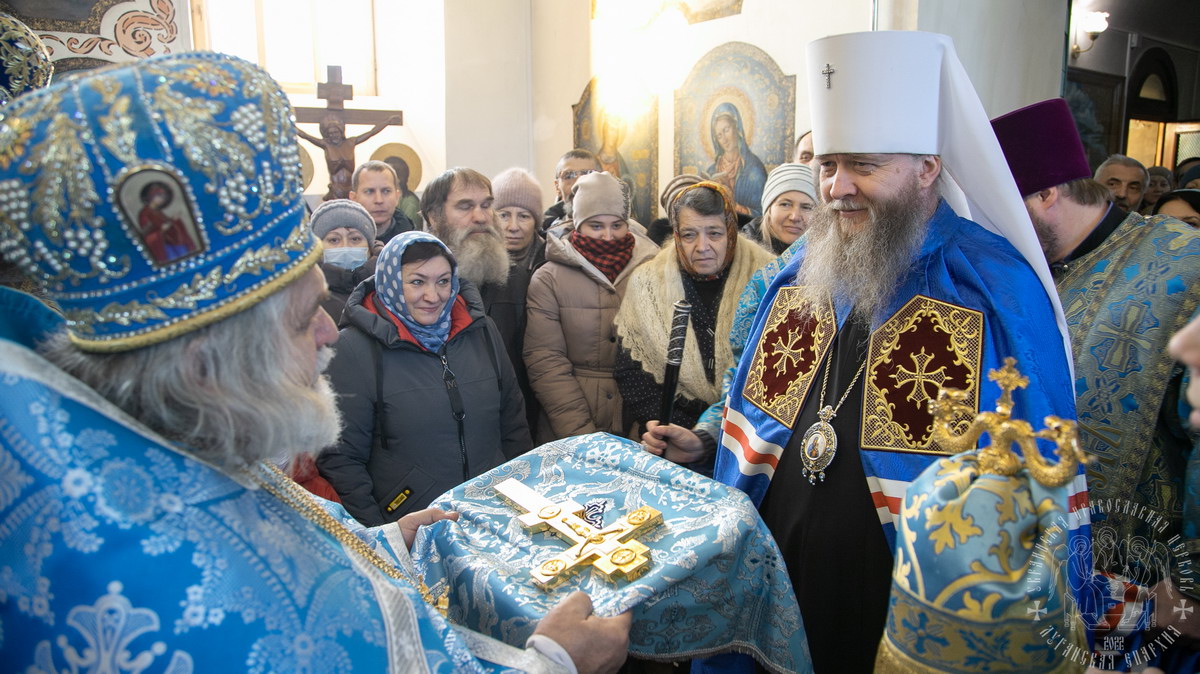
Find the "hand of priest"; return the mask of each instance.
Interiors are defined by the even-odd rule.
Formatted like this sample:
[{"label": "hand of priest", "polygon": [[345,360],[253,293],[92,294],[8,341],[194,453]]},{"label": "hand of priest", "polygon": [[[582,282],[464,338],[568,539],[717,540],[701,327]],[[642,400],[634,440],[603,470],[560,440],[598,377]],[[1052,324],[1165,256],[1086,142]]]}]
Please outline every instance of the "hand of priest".
[{"label": "hand of priest", "polygon": [[580,674],[615,672],[624,663],[627,654],[629,633],[632,622],[632,615],[629,611],[610,618],[595,617],[591,599],[586,593],[577,591],[569,595],[542,618],[534,632],[554,640],[568,652]]},{"label": "hand of priest", "polygon": [[642,445],[646,451],[678,464],[692,463],[703,458],[704,450],[703,443],[698,435],[689,429],[672,424],[663,426],[657,420],[652,420],[647,423],[647,430],[642,436]]},{"label": "hand of priest", "polygon": [[406,546],[410,551],[419,527],[431,524],[438,521],[446,519],[457,521],[460,513],[452,511],[445,511],[434,508],[429,508],[410,513],[402,517],[398,521]]}]

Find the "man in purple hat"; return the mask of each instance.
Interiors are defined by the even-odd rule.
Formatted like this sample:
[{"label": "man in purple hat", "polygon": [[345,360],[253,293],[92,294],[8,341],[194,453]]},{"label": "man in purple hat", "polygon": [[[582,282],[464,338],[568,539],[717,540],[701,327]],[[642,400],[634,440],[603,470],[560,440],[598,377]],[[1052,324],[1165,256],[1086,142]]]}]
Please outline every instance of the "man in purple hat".
[{"label": "man in purple hat", "polygon": [[1095,459],[1087,469],[1094,553],[1097,570],[1114,579],[1118,602],[1141,586],[1138,601],[1104,611],[1112,616],[1125,611],[1121,625],[1096,624],[1100,631],[1117,628],[1096,644],[1097,649],[1129,652],[1138,649],[1137,628],[1149,615],[1145,589],[1156,595],[1155,616],[1158,628],[1177,629],[1185,635],[1200,628],[1200,617],[1189,613],[1193,600],[1179,594],[1197,594],[1190,561],[1200,541],[1181,539],[1184,467],[1194,445],[1188,434],[1183,370],[1167,353],[1168,339],[1195,314],[1200,300],[1200,233],[1187,224],[1165,216],[1146,217],[1118,209],[1105,186],[1092,179],[1085,152],[1065,100],[1053,98],[1001,116],[992,123],[1055,278],[1072,340],[1078,415],[1083,449]]}]

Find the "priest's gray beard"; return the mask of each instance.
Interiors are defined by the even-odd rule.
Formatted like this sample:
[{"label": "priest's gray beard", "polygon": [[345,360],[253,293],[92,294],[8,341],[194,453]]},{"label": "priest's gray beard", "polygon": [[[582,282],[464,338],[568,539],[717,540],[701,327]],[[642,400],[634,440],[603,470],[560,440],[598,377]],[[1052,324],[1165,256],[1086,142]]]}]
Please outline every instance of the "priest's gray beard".
[{"label": "priest's gray beard", "polygon": [[294,318],[289,313],[289,304],[300,283],[294,283],[248,310],[190,334],[136,350],[111,354],[87,353],[76,348],[62,331],[39,347],[44,356],[150,428],[182,446],[198,458],[218,466],[236,468],[264,460],[283,463],[299,454],[315,454],[338,441],[341,423],[335,393],[324,371],[334,352],[329,346],[318,350],[316,368],[293,347]]},{"label": "priest's gray beard", "polygon": [[481,288],[488,283],[503,285],[507,282],[510,259],[502,234],[495,226],[488,226],[469,228],[455,228],[442,223],[434,223],[433,233],[447,245],[453,253],[457,261],[457,270],[460,277]]},{"label": "priest's gray beard", "polygon": [[[893,199],[885,202],[873,202],[858,198],[839,199],[820,204],[813,212],[808,229],[804,260],[797,274],[796,285],[825,287],[836,301],[853,305],[852,318],[869,329],[876,322],[885,318],[881,314],[894,297],[897,287],[915,259],[927,231],[929,207],[914,176],[912,184]],[[838,222],[837,211],[862,209],[865,205],[870,217],[869,222],[856,233],[844,232]]]}]

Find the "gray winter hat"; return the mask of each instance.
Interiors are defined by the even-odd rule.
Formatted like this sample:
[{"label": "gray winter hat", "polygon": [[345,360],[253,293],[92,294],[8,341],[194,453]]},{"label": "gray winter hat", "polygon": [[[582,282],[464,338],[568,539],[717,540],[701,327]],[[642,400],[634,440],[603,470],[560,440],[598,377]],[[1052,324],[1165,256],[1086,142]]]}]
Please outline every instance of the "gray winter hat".
[{"label": "gray winter hat", "polygon": [[813,171],[807,164],[786,163],[780,165],[770,172],[765,183],[761,200],[762,209],[764,214],[778,196],[788,191],[798,191],[806,195],[814,201],[818,201],[814,181]]},{"label": "gray winter hat", "polygon": [[362,233],[368,242],[368,247],[373,246],[376,235],[376,226],[370,212],[360,204],[350,199],[334,199],[323,203],[310,215],[310,226],[315,236],[319,239],[323,239],[326,234],[336,228],[347,228],[356,229]]}]

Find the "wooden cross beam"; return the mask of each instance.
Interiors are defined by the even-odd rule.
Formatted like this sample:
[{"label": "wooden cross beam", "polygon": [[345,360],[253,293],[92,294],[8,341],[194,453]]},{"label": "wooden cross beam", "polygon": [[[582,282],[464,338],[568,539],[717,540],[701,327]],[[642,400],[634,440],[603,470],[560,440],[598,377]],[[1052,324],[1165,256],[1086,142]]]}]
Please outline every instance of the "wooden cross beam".
[{"label": "wooden cross beam", "polygon": [[353,86],[342,82],[342,71],[341,66],[327,66],[327,75],[328,81],[324,83],[318,83],[317,92],[317,99],[326,100],[328,109],[344,109],[344,101],[353,99]]},{"label": "wooden cross beam", "polygon": [[531,571],[535,584],[545,589],[555,586],[578,568],[591,565],[613,581],[621,577],[631,580],[645,573],[650,567],[649,548],[634,538],[663,522],[661,512],[646,505],[625,515],[608,527],[597,529],[581,518],[585,508],[572,500],[554,503],[515,479],[508,479],[496,485],[495,490],[506,500],[526,513],[515,518],[533,533],[546,531],[571,543],[571,547],[547,560]]},{"label": "wooden cross beam", "polygon": [[403,116],[401,111],[372,110],[364,109],[344,109],[344,103],[353,99],[353,86],[342,82],[341,66],[327,66],[327,83],[318,83],[317,94],[318,99],[327,101],[327,108],[296,107],[295,112],[298,123],[319,123],[328,116],[332,115],[340,119],[343,124],[357,124],[374,125],[390,121],[393,116],[399,117],[395,124],[403,124]]}]

